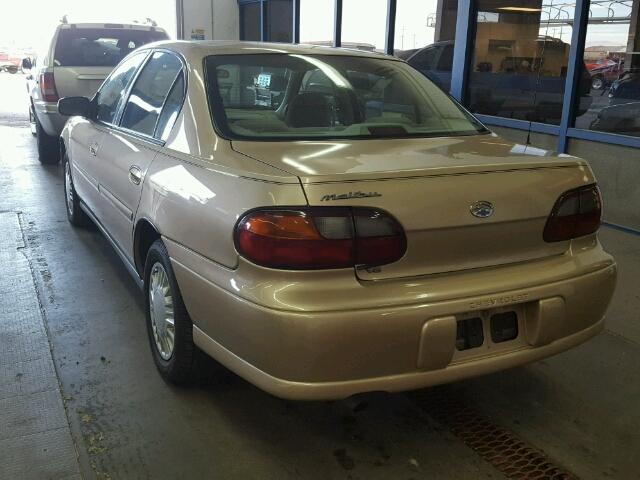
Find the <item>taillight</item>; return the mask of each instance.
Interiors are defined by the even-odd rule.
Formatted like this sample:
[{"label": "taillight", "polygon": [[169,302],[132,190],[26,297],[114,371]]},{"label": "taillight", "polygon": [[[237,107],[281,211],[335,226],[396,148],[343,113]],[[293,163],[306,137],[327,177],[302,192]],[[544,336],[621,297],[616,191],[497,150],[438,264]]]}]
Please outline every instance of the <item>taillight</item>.
[{"label": "taillight", "polygon": [[274,268],[299,270],[345,268],[361,265],[372,266],[386,264],[399,260],[406,252],[406,240],[404,232],[398,222],[387,214],[378,210],[365,208],[312,208],[294,209],[272,209],[256,210],[241,218],[236,227],[235,234],[236,247],[241,255],[258,265]]},{"label": "taillight", "polygon": [[587,235],[595,232],[600,228],[602,205],[600,193],[597,185],[593,184],[564,192],[558,199],[547,221],[544,231],[543,237],[546,242],[554,242],[563,241]]},{"label": "taillight", "polygon": [[54,72],[45,72],[40,75],[39,80],[39,85],[43,100],[47,102],[57,102],[59,99],[55,85]]}]

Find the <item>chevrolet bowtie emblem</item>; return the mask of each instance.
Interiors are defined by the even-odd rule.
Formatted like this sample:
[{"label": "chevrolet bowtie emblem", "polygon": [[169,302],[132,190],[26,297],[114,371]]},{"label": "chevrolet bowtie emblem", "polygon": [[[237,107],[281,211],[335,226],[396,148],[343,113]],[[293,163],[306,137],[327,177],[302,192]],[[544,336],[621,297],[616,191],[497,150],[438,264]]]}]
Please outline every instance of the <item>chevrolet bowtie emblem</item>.
[{"label": "chevrolet bowtie emblem", "polygon": [[351,192],[340,194],[332,194],[324,195],[321,199],[321,201],[327,201],[344,200],[364,198],[375,197],[381,197],[382,194],[375,192],[367,192],[357,191],[355,192]]}]

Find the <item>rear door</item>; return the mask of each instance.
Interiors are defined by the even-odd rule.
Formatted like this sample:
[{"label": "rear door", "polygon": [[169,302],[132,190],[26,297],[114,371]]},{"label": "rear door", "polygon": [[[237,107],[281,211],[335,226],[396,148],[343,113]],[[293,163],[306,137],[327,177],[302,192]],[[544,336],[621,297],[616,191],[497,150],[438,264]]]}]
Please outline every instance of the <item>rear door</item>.
[{"label": "rear door", "polygon": [[130,257],[133,250],[133,222],[140,198],[143,180],[150,165],[171,128],[184,99],[185,87],[184,71],[182,62],[175,54],[165,51],[156,51],[149,58],[141,70],[132,87],[121,116],[118,127],[109,128],[103,137],[100,151],[98,155],[98,169],[99,185],[104,211],[103,224],[125,254]]},{"label": "rear door", "polygon": [[147,29],[135,29],[122,25],[106,25],[100,28],[96,26],[66,25],[61,26],[57,36],[54,51],[54,75],[57,92],[60,97],[71,96],[83,96],[91,98],[108,75],[119,62],[135,49],[149,42],[166,39],[166,32]]}]

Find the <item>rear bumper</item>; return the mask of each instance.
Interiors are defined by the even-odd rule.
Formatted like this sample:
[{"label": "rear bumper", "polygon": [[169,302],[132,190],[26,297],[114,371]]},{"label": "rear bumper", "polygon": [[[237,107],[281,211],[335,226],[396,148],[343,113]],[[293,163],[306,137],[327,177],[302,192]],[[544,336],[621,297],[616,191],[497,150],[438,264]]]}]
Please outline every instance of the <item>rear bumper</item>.
[{"label": "rear bumper", "polygon": [[[486,271],[436,277],[424,282],[373,282],[369,285],[356,283],[346,295],[367,299],[368,308],[346,308],[338,296],[324,295],[324,308],[309,308],[319,284],[308,286],[307,304],[291,302],[286,295],[286,281],[268,295],[279,302],[275,308],[241,298],[244,291],[238,271],[227,271],[227,280],[210,281],[201,256],[196,264],[172,242],[166,241],[184,301],[195,325],[194,340],[201,349],[244,378],[276,396],[294,399],[336,399],[367,391],[400,391],[444,383],[509,368],[550,356],[584,342],[602,330],[604,314],[613,294],[616,278],[616,267],[613,259],[598,247],[570,256]],[[519,335],[515,340],[493,344],[487,330],[482,348],[456,351],[456,320],[473,316],[487,317],[495,311],[515,310],[519,314]],[[264,279],[252,287],[254,292],[273,283]],[[238,288],[235,293],[222,287],[226,283]],[[445,297],[436,290],[441,287],[449,294]],[[287,280],[291,286],[296,283],[293,275]],[[412,293],[412,301],[407,300],[407,291]],[[389,298],[392,294],[397,301],[392,304]]]},{"label": "rear bumper", "polygon": [[535,348],[528,348],[513,352],[452,365],[442,369],[345,381],[323,382],[303,382],[289,381],[272,376],[248,363],[224,348],[195,326],[194,331],[194,339],[197,345],[208,354],[222,363],[228,368],[260,388],[280,398],[296,400],[328,400],[344,398],[360,393],[376,391],[397,392],[418,389],[491,373],[525,364],[555,355],[583,343],[604,330],[604,318],[594,324],[576,333],[557,340],[549,344]]},{"label": "rear bumper", "polygon": [[50,136],[58,137],[62,131],[69,117],[68,116],[64,116],[58,113],[57,103],[52,102],[34,101],[34,107],[35,113],[46,134]]}]

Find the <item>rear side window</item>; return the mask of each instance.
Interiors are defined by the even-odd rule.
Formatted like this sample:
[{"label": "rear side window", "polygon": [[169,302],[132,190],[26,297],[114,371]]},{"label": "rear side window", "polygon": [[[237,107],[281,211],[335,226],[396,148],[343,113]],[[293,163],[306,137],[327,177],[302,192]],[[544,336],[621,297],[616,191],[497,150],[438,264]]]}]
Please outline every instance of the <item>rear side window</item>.
[{"label": "rear side window", "polygon": [[121,126],[149,136],[153,136],[158,118],[168,95],[182,69],[182,63],[175,55],[164,52],[156,52],[142,69],[132,89],[122,117]]},{"label": "rear side window", "polygon": [[54,54],[54,66],[61,66],[88,67],[93,66],[112,67],[116,65],[133,50],[141,46],[154,41],[164,40],[168,38],[165,32],[114,28],[64,28],[59,31]]},{"label": "rear side window", "polygon": [[181,72],[176,79],[166,100],[155,131],[156,138],[166,140],[181,109],[184,99],[184,89],[185,85],[184,80],[184,72]]}]

